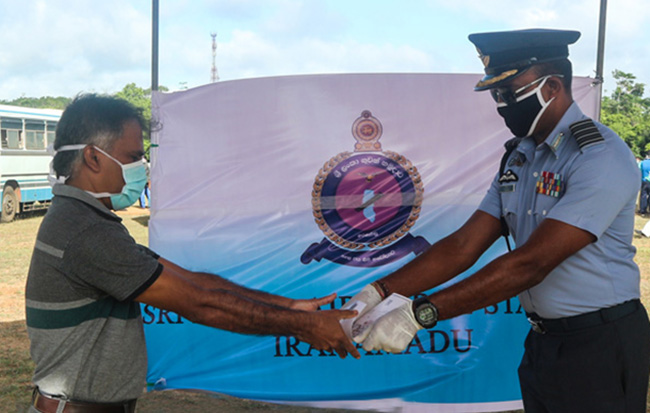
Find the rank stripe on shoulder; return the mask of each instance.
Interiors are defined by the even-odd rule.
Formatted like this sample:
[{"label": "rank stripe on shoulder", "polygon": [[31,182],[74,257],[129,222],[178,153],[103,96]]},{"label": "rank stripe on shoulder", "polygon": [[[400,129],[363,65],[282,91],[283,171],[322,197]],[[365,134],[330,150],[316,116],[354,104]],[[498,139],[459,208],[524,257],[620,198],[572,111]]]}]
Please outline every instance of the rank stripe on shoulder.
[{"label": "rank stripe on shoulder", "polygon": [[592,119],[586,119],[579,121],[572,124],[569,127],[577,142],[579,147],[582,149],[597,143],[604,142],[604,139],[598,130]]}]

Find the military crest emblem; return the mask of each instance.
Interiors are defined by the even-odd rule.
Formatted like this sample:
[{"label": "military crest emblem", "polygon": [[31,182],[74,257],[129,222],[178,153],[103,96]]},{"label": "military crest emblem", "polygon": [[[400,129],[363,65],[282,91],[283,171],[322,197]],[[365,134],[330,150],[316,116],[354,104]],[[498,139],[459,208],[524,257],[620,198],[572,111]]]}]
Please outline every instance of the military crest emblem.
[{"label": "military crest emblem", "polygon": [[417,256],[430,245],[423,237],[414,237],[410,233],[420,214],[424,190],[424,186],[417,169],[407,158],[395,152],[383,150],[379,141],[383,133],[382,123],[365,109],[352,125],[352,135],[356,141],[353,152],[342,152],[328,160],[319,171],[314,181],[312,193],[312,209],[315,222],[325,236],[323,240],[308,247],[301,257],[301,263],[308,264],[313,260],[320,261],[324,258],[340,264],[367,267],[380,266],[401,258],[413,251]]}]

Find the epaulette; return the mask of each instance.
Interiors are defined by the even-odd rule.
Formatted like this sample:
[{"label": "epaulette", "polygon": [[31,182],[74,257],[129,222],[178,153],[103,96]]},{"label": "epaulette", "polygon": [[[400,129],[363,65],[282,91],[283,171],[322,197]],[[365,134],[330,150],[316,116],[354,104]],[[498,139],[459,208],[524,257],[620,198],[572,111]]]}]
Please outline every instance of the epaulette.
[{"label": "epaulette", "polygon": [[507,152],[511,152],[517,147],[520,142],[522,138],[516,137],[514,137],[505,142],[504,146]]},{"label": "epaulette", "polygon": [[590,146],[604,142],[604,139],[598,130],[592,119],[588,118],[574,123],[569,126],[569,128],[575,138],[580,149],[584,149]]}]

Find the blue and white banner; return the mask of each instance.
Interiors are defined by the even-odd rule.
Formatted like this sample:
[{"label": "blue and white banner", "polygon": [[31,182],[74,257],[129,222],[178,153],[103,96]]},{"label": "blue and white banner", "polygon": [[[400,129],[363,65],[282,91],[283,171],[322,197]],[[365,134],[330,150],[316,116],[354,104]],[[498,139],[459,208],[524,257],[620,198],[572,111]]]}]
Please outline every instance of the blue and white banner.
[{"label": "blue and white banner", "polygon": [[[505,140],[511,138],[489,94],[472,91],[478,75],[394,74],[266,77],[217,83],[186,91],[153,95],[153,116],[159,123],[153,136],[151,249],[190,270],[215,273],[246,286],[294,298],[309,298],[337,292],[336,309],[364,286],[402,266],[433,243],[457,229],[476,209],[497,171]],[[400,411],[503,411],[521,407],[516,370],[523,351],[523,339],[529,327],[516,298],[439,324],[433,330],[420,332],[402,355],[361,351],[361,360],[318,351],[292,337],[261,337],[240,335],[194,324],[178,315],[143,306],[149,357],[148,380],[154,388],[201,389],[252,399],[323,406]],[[587,115],[596,116],[599,92],[588,77],[574,79],[574,97]],[[457,279],[468,276],[506,250],[501,239],[473,267]]]}]

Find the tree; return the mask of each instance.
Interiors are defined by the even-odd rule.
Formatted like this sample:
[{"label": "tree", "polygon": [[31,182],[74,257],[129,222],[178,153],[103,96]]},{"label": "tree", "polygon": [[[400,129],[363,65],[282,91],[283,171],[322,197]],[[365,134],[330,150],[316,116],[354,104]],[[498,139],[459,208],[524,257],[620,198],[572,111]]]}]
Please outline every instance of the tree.
[{"label": "tree", "polygon": [[[618,70],[613,70],[613,76],[616,81],[616,87],[610,96],[603,97],[601,108],[601,122],[615,131],[628,145],[636,156],[641,158],[650,153],[650,98],[644,98],[645,84],[637,82],[635,75]],[[141,110],[146,123],[151,125],[151,89],[144,89],[133,83],[129,83],[120,91],[113,95],[126,100]],[[64,109],[73,99],[68,97],[55,97],[47,96],[38,98],[28,97],[22,97],[9,101],[0,99],[0,104],[37,108]],[[144,137],[145,150],[148,158],[151,143],[149,130],[144,130]],[[166,91],[169,89],[161,85],[160,91]]]},{"label": "tree", "polygon": [[[144,89],[139,87],[134,83],[126,84],[123,89],[115,94],[116,97],[126,100],[141,110],[144,118],[147,124],[151,125],[151,89]],[[149,154],[151,143],[149,130],[144,130],[144,144],[146,156],[149,160]],[[160,91],[167,91],[167,87],[161,86]]]},{"label": "tree", "polygon": [[47,109],[59,109],[63,110],[70,103],[72,99],[67,97],[51,97],[51,96],[35,98],[24,96],[10,101],[4,100],[0,100],[1,105],[2,104],[25,107]]},{"label": "tree", "polygon": [[[139,87],[134,83],[129,83],[120,91],[113,95],[117,97],[126,100],[142,111],[143,116],[147,125],[151,125],[151,89],[144,89]],[[0,100],[0,104],[34,108],[38,108],[57,109],[64,110],[73,98],[65,97],[52,97],[50,96],[37,98],[24,96],[13,100]],[[146,156],[149,160],[149,150],[151,143],[149,130],[145,130],[143,134]],[[166,91],[169,89],[160,85],[160,91]]]},{"label": "tree", "polygon": [[617,133],[628,145],[637,157],[643,158],[646,153],[650,153],[650,99],[644,98],[645,84],[636,82],[636,77],[632,74],[623,72],[619,70],[614,70],[613,75],[617,82],[617,86],[610,97],[603,97],[601,111],[601,121]]}]

